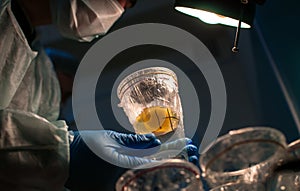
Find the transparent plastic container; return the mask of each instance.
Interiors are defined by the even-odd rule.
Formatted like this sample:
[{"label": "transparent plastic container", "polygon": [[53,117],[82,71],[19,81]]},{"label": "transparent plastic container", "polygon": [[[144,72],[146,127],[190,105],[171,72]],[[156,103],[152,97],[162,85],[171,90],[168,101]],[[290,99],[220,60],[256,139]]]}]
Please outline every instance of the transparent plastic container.
[{"label": "transparent plastic container", "polygon": [[175,140],[180,138],[184,138],[183,116],[180,98],[178,92],[178,83],[176,74],[170,69],[163,67],[150,67],[135,72],[124,78],[119,85],[117,91],[120,102],[119,107],[122,107],[130,122],[134,128],[136,134],[144,134],[153,133],[160,138],[162,142],[169,140]]},{"label": "transparent plastic container", "polygon": [[241,181],[249,183],[264,182],[272,171],[283,159],[286,155],[287,151],[287,146],[285,136],[279,131],[275,129],[267,127],[251,127],[233,131],[231,131],[225,135],[220,137],[210,146],[207,149],[200,157],[200,166],[203,172],[202,175],[211,188],[224,184],[232,182]]},{"label": "transparent plastic container", "polygon": [[116,191],[152,191],[156,190],[171,191],[203,191],[202,183],[200,179],[200,173],[198,167],[187,161],[178,159],[168,159],[166,160],[160,161],[155,164],[149,164],[143,165],[138,169],[129,170],[122,175],[118,180],[116,184]]}]

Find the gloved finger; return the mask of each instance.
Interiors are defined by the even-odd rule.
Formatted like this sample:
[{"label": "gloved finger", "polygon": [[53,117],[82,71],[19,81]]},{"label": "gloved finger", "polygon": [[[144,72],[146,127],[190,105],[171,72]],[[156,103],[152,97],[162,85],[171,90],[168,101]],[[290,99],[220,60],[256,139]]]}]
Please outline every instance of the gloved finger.
[{"label": "gloved finger", "polygon": [[152,148],[153,147],[158,146],[161,144],[160,140],[156,138],[154,134],[144,134],[146,135],[132,134],[114,133],[113,136],[114,138],[118,143],[131,148],[138,149]]},{"label": "gloved finger", "polygon": [[193,163],[197,163],[199,156],[198,152],[198,148],[194,145],[193,146],[192,140],[188,138],[183,138],[185,139],[181,139],[168,143],[162,144],[161,147],[160,151],[169,150],[175,150],[179,153],[176,154],[176,158],[180,158],[182,159],[189,160],[190,156]]},{"label": "gloved finger", "polygon": [[188,161],[192,163],[198,167],[199,167],[199,155],[198,148],[194,145],[192,143],[188,145],[184,148],[185,153],[186,152],[188,156]]},{"label": "gloved finger", "polygon": [[198,167],[199,167],[199,158],[197,156],[193,155],[194,156],[189,156],[188,158],[189,162],[191,162],[192,163]]},{"label": "gloved finger", "polygon": [[186,145],[184,148],[184,151],[186,151],[189,157],[190,156],[194,156],[192,155],[197,156],[199,155],[198,150],[198,149],[195,145],[189,144],[190,145]]},{"label": "gloved finger", "polygon": [[198,167],[199,167],[199,157],[196,155],[187,155],[187,153],[183,151],[181,152],[177,155],[176,154],[176,158],[183,159],[183,160],[187,160],[192,163]]}]

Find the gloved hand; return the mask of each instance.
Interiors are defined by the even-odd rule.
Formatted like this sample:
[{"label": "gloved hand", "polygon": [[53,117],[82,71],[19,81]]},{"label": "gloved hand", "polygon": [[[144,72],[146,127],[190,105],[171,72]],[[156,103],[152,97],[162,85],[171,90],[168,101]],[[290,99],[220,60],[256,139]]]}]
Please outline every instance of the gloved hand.
[{"label": "gloved hand", "polygon": [[158,146],[162,143],[152,134],[142,135],[118,133],[118,132],[106,130],[99,130],[97,131],[80,131],[80,134],[76,132],[74,140],[71,145],[71,150],[77,147],[82,147],[79,145],[84,144],[88,145],[89,149],[93,151],[97,155],[106,161],[116,166],[124,168],[133,168],[140,165],[151,162],[151,159],[143,158],[143,157],[156,152],[159,148]]},{"label": "gloved hand", "polygon": [[199,166],[199,155],[197,146],[194,145],[191,139],[187,138],[185,138],[181,140],[185,141],[186,145],[184,147],[182,151],[178,156],[188,160],[190,162],[196,165],[197,166]]},{"label": "gloved hand", "polygon": [[181,139],[175,140],[171,142],[167,142],[163,144],[161,144],[159,149],[155,154],[151,156],[154,159],[158,159],[175,158],[184,159],[189,161],[197,166],[199,166],[199,156],[198,149],[193,143],[191,139],[187,138],[183,138]]},{"label": "gloved hand", "polygon": [[[98,131],[88,131],[74,132],[74,138],[70,146],[70,163],[69,168],[70,170],[68,179],[65,186],[73,190],[96,190],[100,188],[103,190],[114,190],[114,185],[118,178],[125,172],[123,168],[119,168],[119,166],[127,168],[131,168],[154,161],[154,159],[145,157],[165,150],[172,149],[170,150],[178,149],[178,145],[181,149],[177,152],[178,156],[184,155],[185,151],[188,155],[188,159],[192,162],[198,161],[197,152],[197,148],[192,144],[190,139],[182,139],[171,142],[167,144],[162,144],[153,134],[143,135],[127,134],[119,133],[112,131],[100,130]],[[110,162],[109,164],[102,159],[104,159]]]},{"label": "gloved hand", "polygon": [[[197,165],[198,165],[198,158],[197,147],[193,145],[191,139],[185,138],[170,142],[162,144],[161,143],[158,138],[156,138],[154,134],[148,134],[144,135],[119,133],[114,131],[104,130],[100,130],[98,131],[81,131],[80,134],[84,141],[94,153],[106,161],[118,166],[125,168],[133,168],[143,164],[148,163],[154,160],[158,153],[173,151],[175,152],[176,158],[184,158]],[[77,140],[79,134],[74,138],[76,139],[71,143],[71,147],[78,147],[79,142]]]},{"label": "gloved hand", "polygon": [[[197,146],[195,146],[190,138],[184,138],[180,139],[170,142],[164,143],[166,144],[161,144],[159,139],[154,136],[156,135],[152,134],[141,135],[133,134],[128,134],[118,133],[111,131],[111,132],[118,143],[127,147],[135,149],[145,149],[155,147],[159,145],[160,145],[158,153],[159,151],[174,150],[181,150],[181,151],[176,157],[187,159],[191,162],[198,165],[198,161],[199,155]],[[139,152],[138,156],[142,155]],[[154,150],[152,151],[156,151],[158,150]]]}]

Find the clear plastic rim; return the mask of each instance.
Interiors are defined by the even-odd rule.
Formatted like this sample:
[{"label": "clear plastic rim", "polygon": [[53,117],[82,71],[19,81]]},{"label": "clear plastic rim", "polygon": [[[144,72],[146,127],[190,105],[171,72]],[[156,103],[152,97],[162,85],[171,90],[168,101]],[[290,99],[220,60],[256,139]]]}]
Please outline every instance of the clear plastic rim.
[{"label": "clear plastic rim", "polygon": [[[150,68],[146,68],[136,71],[129,75],[124,78],[120,83],[117,89],[117,94],[119,99],[122,100],[122,97],[129,87],[126,87],[129,83],[138,78],[145,76],[149,76],[155,74],[162,74],[167,75],[172,77],[177,84],[177,81],[178,83],[176,74],[171,70],[165,67],[148,67]],[[135,82],[138,83],[139,81]]]},{"label": "clear plastic rim", "polygon": [[[205,150],[204,154],[201,155],[199,160],[200,166],[203,171],[203,173],[207,172],[211,164],[228,151],[232,149],[235,146],[248,143],[255,142],[266,142],[270,143],[275,144],[285,149],[287,148],[286,139],[283,133],[276,129],[269,127],[247,127],[242,129],[234,130],[230,131],[229,133],[220,137],[214,142],[209,146]],[[253,131],[253,130],[258,131],[273,132],[279,139],[279,141],[272,140],[266,139],[249,139],[241,141],[235,143],[231,146],[227,148],[225,148],[214,157],[204,164],[203,159],[210,150],[212,148],[217,144],[227,139],[233,138],[231,137],[234,136],[239,136],[239,135]],[[211,173],[216,173],[216,174],[220,173],[228,175],[238,175],[242,173],[248,169],[249,168],[245,168],[240,170],[227,172],[221,172],[210,170],[208,171]],[[266,163],[274,159],[271,155],[270,157],[258,164],[251,166],[251,168],[253,167],[254,168],[263,163],[265,164]]]},{"label": "clear plastic rim", "polygon": [[297,140],[296,140],[292,142],[288,145],[288,148],[289,152],[299,149],[300,149],[300,139],[299,139]]},{"label": "clear plastic rim", "polygon": [[[140,166],[136,169],[133,169],[129,170],[122,175],[118,180],[116,184],[116,190],[119,191],[123,191],[125,187],[129,185],[132,181],[150,172],[154,171],[158,169],[167,168],[182,168],[187,170],[191,172],[195,175],[195,178],[200,180],[200,172],[198,168],[193,164],[187,161],[180,159],[166,159],[161,161],[153,162],[154,164],[149,163]],[[122,183],[123,180],[124,182],[124,176],[128,176],[133,176],[129,178],[126,182]]]}]

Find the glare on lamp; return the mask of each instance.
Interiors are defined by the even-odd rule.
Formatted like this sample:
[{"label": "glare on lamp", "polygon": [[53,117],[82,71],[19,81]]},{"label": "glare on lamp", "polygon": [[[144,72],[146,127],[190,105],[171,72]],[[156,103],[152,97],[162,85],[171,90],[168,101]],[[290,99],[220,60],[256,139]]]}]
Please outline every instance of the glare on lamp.
[{"label": "glare on lamp", "polygon": [[238,42],[239,32],[240,28],[251,28],[254,19],[255,13],[256,4],[263,4],[265,0],[205,0],[176,0],[175,5],[175,9],[178,11],[194,17],[198,18],[204,22],[210,24],[221,24],[234,27],[237,27],[236,35],[233,49],[231,50],[236,53],[238,50],[237,46]]}]

